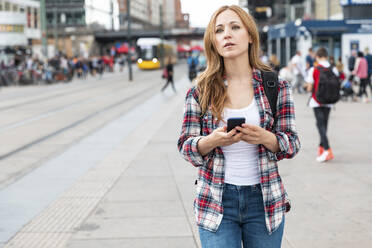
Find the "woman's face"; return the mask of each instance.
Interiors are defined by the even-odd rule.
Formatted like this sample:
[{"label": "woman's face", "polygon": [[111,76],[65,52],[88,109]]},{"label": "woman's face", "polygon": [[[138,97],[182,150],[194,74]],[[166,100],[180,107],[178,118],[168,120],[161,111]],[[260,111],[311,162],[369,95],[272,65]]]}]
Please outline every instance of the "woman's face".
[{"label": "woman's face", "polygon": [[234,11],[230,10],[226,10],[217,16],[216,21],[214,32],[215,36],[215,46],[219,54],[226,59],[232,59],[237,57],[241,55],[247,55],[249,43],[251,43],[251,39],[240,18]]}]

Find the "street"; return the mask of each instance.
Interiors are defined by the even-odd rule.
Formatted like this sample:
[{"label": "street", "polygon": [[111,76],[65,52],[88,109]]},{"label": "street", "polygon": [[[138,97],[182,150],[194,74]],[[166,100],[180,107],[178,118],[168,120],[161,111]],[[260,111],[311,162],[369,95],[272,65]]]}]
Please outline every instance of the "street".
[{"label": "street", "polygon": [[[3,88],[0,92],[0,212],[2,220],[0,224],[0,247],[58,247],[81,248],[117,247],[200,247],[192,206],[195,194],[194,182],[198,171],[180,157],[176,146],[182,120],[183,102],[186,91],[191,85],[187,78],[186,64],[180,63],[175,68],[176,95],[169,86],[163,93],[159,92],[164,83],[160,70],[150,71],[135,71],[133,82],[129,82],[127,72],[104,75],[102,80],[92,79],[62,84]],[[319,139],[312,110],[306,106],[308,95],[294,94],[297,125],[302,147],[299,154],[292,160],[284,160],[279,163],[282,178],[292,204],[292,210],[287,214],[283,248],[371,247],[372,243],[372,176],[371,171],[372,111],[371,104],[352,102],[339,102],[331,112],[328,134],[335,157],[332,161],[321,164],[315,161]]]}]

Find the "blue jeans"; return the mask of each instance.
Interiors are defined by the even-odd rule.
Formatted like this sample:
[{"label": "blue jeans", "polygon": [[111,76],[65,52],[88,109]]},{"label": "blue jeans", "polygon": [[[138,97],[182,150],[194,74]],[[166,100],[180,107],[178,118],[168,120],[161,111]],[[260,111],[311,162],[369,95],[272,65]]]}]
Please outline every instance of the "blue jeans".
[{"label": "blue jeans", "polygon": [[264,207],[263,202],[261,187],[259,184],[250,186],[238,186],[229,184],[225,184],[223,198],[224,215],[221,223],[218,229],[215,233],[199,227],[199,232],[201,243],[203,248],[241,248],[243,243],[243,248],[280,248],[281,245],[284,227],[284,219],[279,228],[273,233],[270,236],[266,228]]}]

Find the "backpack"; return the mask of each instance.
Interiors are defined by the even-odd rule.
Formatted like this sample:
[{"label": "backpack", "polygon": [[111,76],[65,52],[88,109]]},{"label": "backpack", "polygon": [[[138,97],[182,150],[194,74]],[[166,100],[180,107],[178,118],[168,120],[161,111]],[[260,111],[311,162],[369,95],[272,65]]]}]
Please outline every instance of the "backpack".
[{"label": "backpack", "polygon": [[261,73],[263,85],[265,94],[268,99],[274,120],[274,124],[273,127],[275,128],[277,120],[276,115],[277,109],[278,89],[278,76],[276,72],[270,71],[262,71]]},{"label": "backpack", "polygon": [[168,72],[167,67],[164,67],[162,75],[162,78],[165,78],[163,79],[168,78]]},{"label": "backpack", "polygon": [[319,66],[315,68],[320,71],[319,72],[319,77],[318,86],[316,90],[315,95],[317,101],[322,104],[331,104],[335,103],[340,99],[340,95],[341,83],[338,76],[335,75],[332,70],[333,66],[326,68]]}]

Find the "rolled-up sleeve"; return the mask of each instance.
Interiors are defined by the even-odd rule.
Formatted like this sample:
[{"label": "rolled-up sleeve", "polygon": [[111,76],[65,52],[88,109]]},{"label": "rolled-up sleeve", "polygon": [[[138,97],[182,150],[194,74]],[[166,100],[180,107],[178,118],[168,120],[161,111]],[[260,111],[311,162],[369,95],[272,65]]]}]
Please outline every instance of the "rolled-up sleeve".
[{"label": "rolled-up sleeve", "polygon": [[294,104],[291,87],[287,81],[279,80],[279,89],[277,105],[277,111],[276,115],[277,121],[275,129],[275,134],[279,144],[280,151],[275,153],[267,150],[270,160],[278,161],[287,158],[293,158],[297,154],[301,147],[298,135],[296,128],[295,119],[295,111]]},{"label": "rolled-up sleeve", "polygon": [[185,160],[190,162],[193,165],[197,167],[202,165],[205,159],[201,155],[198,150],[198,141],[202,138],[201,133],[201,122],[200,124],[201,108],[198,99],[198,93],[196,87],[192,87],[187,93],[185,101],[183,119],[181,132],[180,136],[178,140],[178,149],[181,154]]}]

